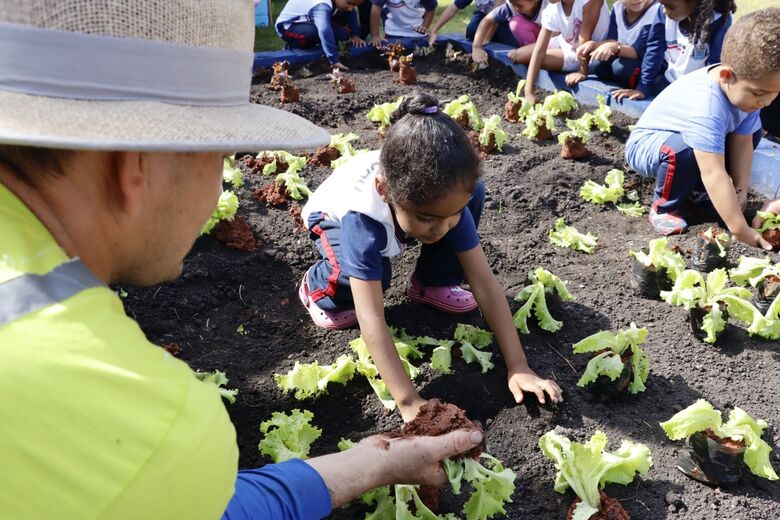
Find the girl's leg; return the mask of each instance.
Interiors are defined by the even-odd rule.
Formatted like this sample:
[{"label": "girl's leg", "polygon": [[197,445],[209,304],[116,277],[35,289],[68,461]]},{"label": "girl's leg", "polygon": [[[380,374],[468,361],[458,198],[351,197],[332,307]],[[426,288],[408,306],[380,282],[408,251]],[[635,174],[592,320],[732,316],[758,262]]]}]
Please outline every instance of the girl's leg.
[{"label": "girl's leg", "polygon": [[[546,70],[559,72],[563,70],[564,62],[563,53],[561,49],[548,48],[544,57],[541,68]],[[530,63],[531,58],[534,47],[534,43],[508,52],[508,56],[513,62],[526,65]]]},{"label": "girl's leg", "polygon": [[468,40],[473,41],[475,35],[478,27],[480,23],[485,16],[485,14],[478,10],[475,10],[466,28],[465,35]]},{"label": "girl's leg", "polygon": [[595,74],[601,81],[610,82],[616,81],[614,76],[612,62],[615,61],[614,58],[604,61],[592,61],[589,65],[589,74]]},{"label": "girl's leg", "polygon": [[287,30],[281,29],[281,34],[282,38],[286,43],[288,48],[292,49],[297,48],[302,49],[315,46],[319,43],[319,37],[316,27],[313,23],[305,22],[291,24]]},{"label": "girl's leg", "polygon": [[535,43],[540,31],[541,27],[522,15],[515,15],[508,21],[508,26],[515,38],[518,45],[521,47]]},{"label": "girl's leg", "polygon": [[684,142],[680,134],[674,133],[665,142],[660,151],[661,161],[658,171],[656,188],[650,212],[649,219],[655,230],[662,235],[668,235],[682,233],[687,229],[688,225],[682,214],[683,208],[690,196],[696,193],[707,193],[701,178],[702,177],[692,149]]}]

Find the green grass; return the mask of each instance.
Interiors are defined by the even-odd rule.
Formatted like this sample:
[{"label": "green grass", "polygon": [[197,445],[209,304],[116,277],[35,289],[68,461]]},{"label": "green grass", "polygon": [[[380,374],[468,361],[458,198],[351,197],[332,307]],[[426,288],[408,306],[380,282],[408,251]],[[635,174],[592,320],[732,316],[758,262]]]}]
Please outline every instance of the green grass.
[{"label": "green grass", "polygon": [[[272,27],[256,29],[255,51],[261,51],[278,50],[283,48],[283,43]],[[471,16],[471,9],[467,8],[459,11],[442,29],[440,33],[447,33],[456,32],[463,33]],[[738,8],[736,15],[737,18],[742,15],[761,8],[773,6],[780,7],[780,0],[736,0]],[[275,15],[281,12],[281,11],[287,0],[272,0],[272,13]],[[437,20],[443,10],[451,4],[453,0],[439,0],[436,17]],[[615,0],[608,0],[611,7]]]}]

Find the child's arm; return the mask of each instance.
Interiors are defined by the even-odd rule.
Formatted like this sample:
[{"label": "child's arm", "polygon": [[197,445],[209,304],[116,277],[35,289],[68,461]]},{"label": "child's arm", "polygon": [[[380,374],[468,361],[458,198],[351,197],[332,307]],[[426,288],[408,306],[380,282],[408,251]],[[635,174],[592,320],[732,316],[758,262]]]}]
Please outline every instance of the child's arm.
[{"label": "child's arm", "polygon": [[340,58],[338,49],[332,27],[332,13],[330,7],[325,3],[320,3],[313,7],[309,12],[309,16],[316,27],[324,53],[334,68],[348,70],[348,68],[340,63]]},{"label": "child's arm", "polygon": [[429,34],[429,38],[428,42],[431,46],[435,44],[435,42],[438,32],[447,22],[453,18],[460,8],[456,2],[448,6],[442,13],[434,25]]},{"label": "child's arm", "polygon": [[643,49],[636,49],[637,57],[642,57],[640,77],[636,89],[621,89],[612,93],[616,100],[620,100],[624,98],[633,99],[643,99],[651,95],[661,73],[661,69],[664,62],[664,56],[666,48],[665,33],[665,29],[663,19],[659,16],[648,29],[647,39]]},{"label": "child's arm", "polygon": [[572,86],[586,79],[588,75],[588,63],[590,54],[596,47],[599,42],[592,41],[593,32],[600,18],[601,10],[604,0],[590,0],[583,8],[583,19],[580,31],[578,45],[576,53],[579,60],[580,70],[567,74],[565,80],[567,85]]},{"label": "child's arm", "polygon": [[[739,166],[735,173],[736,177],[732,179],[726,169],[724,155],[694,149],[694,154],[701,173],[703,183],[710,198],[716,210],[734,237],[738,240],[752,246],[757,246],[770,251],[773,247],[754,229],[750,227],[742,213],[739,200],[735,186],[736,182],[743,182],[741,178],[746,176],[744,171],[745,165]],[[752,160],[752,136],[733,135],[728,137],[729,149],[729,154],[736,156],[731,162],[738,160],[747,162],[747,175],[749,180],[750,167]],[[732,144],[732,137],[741,137],[737,141]]]},{"label": "child's arm", "polygon": [[552,34],[550,30],[542,27],[534,47],[528,69],[527,81],[525,88],[525,98],[529,100],[532,104],[536,104],[538,99],[535,93],[535,83],[546,54],[547,50]]},{"label": "child's arm", "polygon": [[479,24],[473,40],[472,51],[472,58],[475,63],[486,63],[488,60],[488,56],[483,47],[488,42],[492,39],[498,25],[491,12],[482,19]]},{"label": "child's arm", "polygon": [[370,17],[370,24],[371,44],[378,48],[382,46],[383,41],[379,34],[381,21],[381,13],[382,7],[372,2]]},{"label": "child's arm", "polygon": [[363,47],[368,44],[360,37],[361,31],[359,19],[357,9],[354,9],[348,13],[347,18],[350,30],[351,35],[350,41],[354,47]]},{"label": "child's arm", "polygon": [[750,182],[753,153],[753,137],[750,133],[746,135],[733,133],[727,136],[726,146],[729,151],[729,162],[726,166],[735,188],[741,212],[745,210],[747,206],[747,200],[750,187]]},{"label": "child's arm", "polygon": [[504,292],[492,272],[481,246],[477,246],[457,255],[475,298],[490,327],[494,332],[506,364],[508,373],[508,386],[517,403],[521,403],[524,397],[523,392],[533,392],[542,404],[546,402],[545,391],[553,402],[562,401],[562,392],[558,385],[553,381],[540,378],[528,365]]},{"label": "child's arm", "polygon": [[361,333],[381,377],[397,404],[404,420],[408,422],[414,419],[425,400],[420,397],[416,389],[403,367],[397,350],[389,333],[384,314],[383,292],[380,281],[369,281],[350,277],[350,283],[353,299]]},{"label": "child's arm", "polygon": [[423,17],[422,24],[414,29],[414,30],[423,34],[427,34],[431,24],[435,15],[435,11],[437,6],[437,0],[424,0],[420,3],[426,10]]}]

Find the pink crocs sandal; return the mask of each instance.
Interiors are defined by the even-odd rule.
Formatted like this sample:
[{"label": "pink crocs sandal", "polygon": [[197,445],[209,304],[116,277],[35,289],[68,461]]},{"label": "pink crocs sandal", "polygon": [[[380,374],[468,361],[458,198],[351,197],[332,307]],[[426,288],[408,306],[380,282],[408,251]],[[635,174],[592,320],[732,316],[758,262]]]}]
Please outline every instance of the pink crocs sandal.
[{"label": "pink crocs sandal", "polygon": [[354,310],[337,311],[326,311],[318,307],[312,298],[307,284],[308,274],[308,270],[304,275],[298,293],[301,302],[309,313],[315,325],[327,329],[337,330],[349,328],[355,325],[358,321]]},{"label": "pink crocs sandal", "polygon": [[471,292],[464,289],[459,286],[454,286],[428,287],[424,286],[413,277],[410,286],[407,290],[407,296],[413,301],[429,305],[443,312],[453,314],[462,314],[470,312],[477,309],[478,305]]}]

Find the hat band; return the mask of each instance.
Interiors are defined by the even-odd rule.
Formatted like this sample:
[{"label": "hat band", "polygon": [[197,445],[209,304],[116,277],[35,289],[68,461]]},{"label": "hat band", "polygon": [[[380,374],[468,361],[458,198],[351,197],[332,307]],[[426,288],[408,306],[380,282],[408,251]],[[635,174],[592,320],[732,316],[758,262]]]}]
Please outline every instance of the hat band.
[{"label": "hat band", "polygon": [[236,50],[132,38],[121,38],[0,22],[0,88],[28,94],[76,99],[113,101],[122,100],[138,100],[190,105],[225,106],[246,104],[249,99],[253,53]]}]

